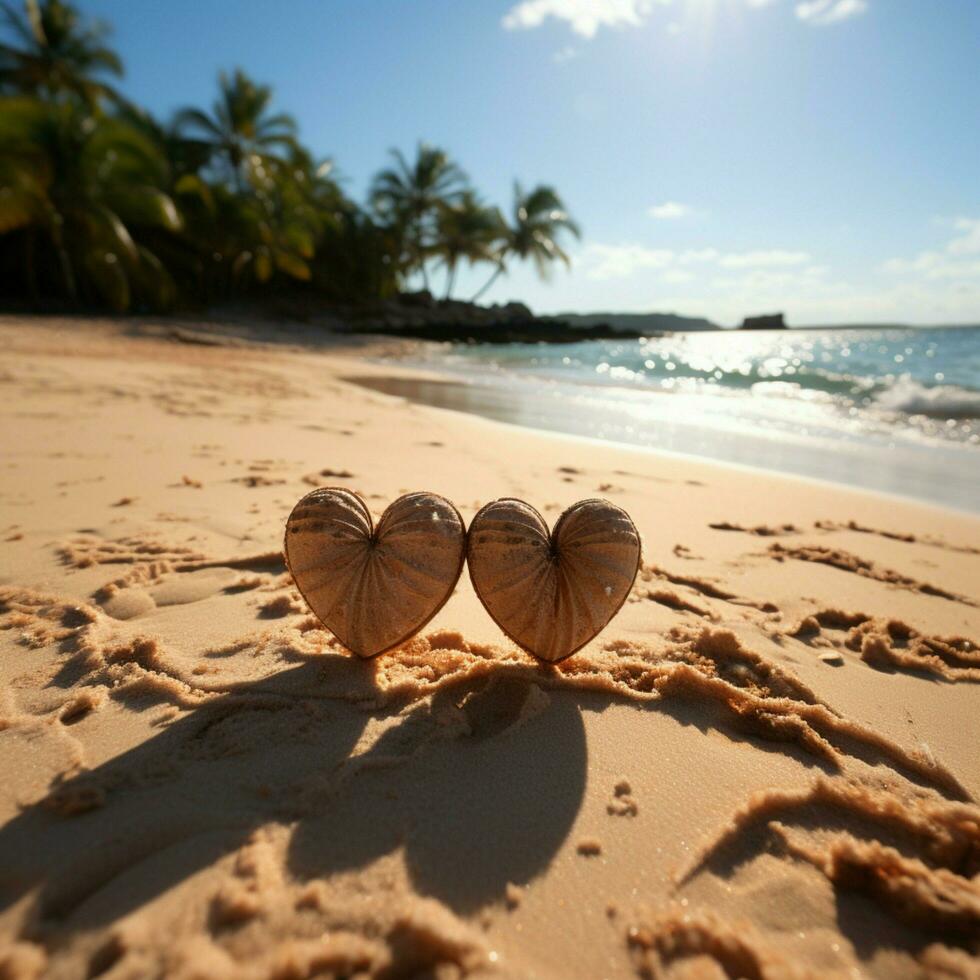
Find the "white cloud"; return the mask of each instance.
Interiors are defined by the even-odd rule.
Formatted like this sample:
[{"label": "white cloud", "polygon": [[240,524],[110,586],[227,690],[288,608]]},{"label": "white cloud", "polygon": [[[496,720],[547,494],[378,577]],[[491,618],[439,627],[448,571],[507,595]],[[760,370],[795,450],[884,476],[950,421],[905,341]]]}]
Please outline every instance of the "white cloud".
[{"label": "white cloud", "polygon": [[[587,277],[594,280],[625,279],[642,270],[669,270],[684,271],[679,268],[696,264],[723,269],[733,269],[757,271],[787,269],[808,263],[811,257],[805,252],[773,249],[726,253],[714,248],[689,249],[679,252],[669,249],[653,249],[637,244],[614,244],[592,243],[584,249],[581,259]],[[811,278],[824,274],[822,267],[810,266],[805,271],[792,271],[794,276],[804,275]],[[675,276],[667,281],[689,281],[690,275],[682,279]]]},{"label": "white cloud", "polygon": [[980,219],[975,219],[960,217],[953,220],[953,227],[963,233],[948,243],[947,250],[950,254],[959,255],[980,253]]},{"label": "white cloud", "polygon": [[662,204],[653,206],[648,209],[649,216],[658,220],[677,220],[691,215],[694,212],[690,206],[674,201],[667,201]]},{"label": "white cloud", "polygon": [[[518,297],[539,312],[616,310],[623,312],[673,311],[694,316],[706,316],[721,324],[736,325],[747,314],[782,310],[792,325],[857,322],[967,323],[980,321],[980,278],[930,279],[920,275],[887,276],[874,264],[824,265],[825,257],[797,266],[733,269],[720,266],[723,255],[738,254],[710,247],[695,249],[654,249],[635,244],[608,245],[598,251],[586,243],[573,248],[573,270],[544,284],[529,264],[517,264],[488,291],[486,300],[503,302]],[[466,289],[478,290],[485,280],[484,269],[471,270],[467,267],[461,274]],[[950,239],[964,237],[968,231],[946,220]],[[601,260],[607,265],[605,271],[597,267]]]},{"label": "white cloud", "polygon": [[[506,30],[527,30],[539,27],[550,19],[566,22],[573,32],[587,39],[592,39],[601,28],[641,27],[656,6],[671,7],[675,0],[521,0],[508,9],[500,22]],[[797,0],[795,10],[798,19],[808,24],[822,26],[840,22],[867,12],[870,0]],[[753,10],[772,6],[780,0],[744,0],[745,5]],[[684,32],[684,25],[676,19],[666,25],[666,32],[673,37]],[[560,62],[575,56],[572,48],[564,48],[554,56]]]},{"label": "white cloud", "polygon": [[801,289],[810,289],[814,287],[827,288],[827,284],[822,281],[822,273],[817,275],[792,270],[750,269],[743,274],[732,276],[718,276],[711,280],[711,287],[718,291],[726,291],[741,296],[750,301],[755,294],[778,294],[783,296],[783,300]]},{"label": "white cloud", "polygon": [[[830,261],[829,254],[815,254],[810,262],[742,267],[721,264],[726,257],[750,255],[750,249],[721,249],[713,246],[657,248],[636,242],[609,240],[602,244],[585,242],[572,247],[573,269],[545,283],[538,279],[532,264],[516,264],[485,294],[488,302],[520,298],[538,312],[617,310],[623,312],[674,311],[733,326],[752,313],[783,311],[792,325],[866,322],[953,323],[980,323],[980,252],[973,237],[980,222],[980,211],[973,216],[946,217],[930,258],[922,260],[914,250],[892,262],[904,264],[891,274],[882,270],[881,257],[843,264]],[[465,268],[460,274],[461,290],[477,291],[486,280],[485,270]],[[783,250],[762,248],[763,254]],[[677,226],[653,225],[654,230]]]},{"label": "white cloud", "polygon": [[796,15],[800,20],[815,25],[822,26],[840,22],[864,13],[868,8],[868,0],[804,0],[796,5]]},{"label": "white cloud", "polygon": [[694,273],[681,269],[671,269],[664,272],[660,277],[662,282],[669,284],[684,284],[694,281],[697,277]]},{"label": "white cloud", "polygon": [[919,276],[927,280],[980,280],[980,219],[957,217],[952,222],[952,227],[959,233],[949,240],[942,250],[925,250],[910,259],[894,258],[887,261],[882,265],[882,270],[890,274]]},{"label": "white cloud", "polygon": [[727,254],[722,256],[719,264],[726,268],[759,268],[793,266],[804,264],[811,259],[807,252],[771,249],[769,250],[758,250]]},{"label": "white cloud", "polygon": [[888,273],[900,275],[915,274],[930,280],[953,279],[980,279],[980,260],[961,260],[951,259],[946,253],[931,251],[920,253],[912,259],[891,259],[883,264],[882,269]]},{"label": "white cloud", "polygon": [[715,248],[708,247],[700,249],[689,249],[678,254],[677,259],[680,264],[685,264],[705,262],[714,262],[719,258],[721,253]]},{"label": "white cloud", "polygon": [[635,244],[614,245],[594,243],[586,247],[582,256],[582,263],[585,267],[588,278],[595,280],[602,280],[628,278],[638,271],[644,269],[662,269],[671,266],[675,260],[675,253],[668,249],[651,249]]},{"label": "white cloud", "polygon": [[503,27],[508,30],[518,30],[536,28],[549,18],[566,21],[574,32],[586,38],[593,38],[600,27],[640,26],[651,11],[655,2],[668,5],[672,0],[522,0],[507,11],[502,20]]}]

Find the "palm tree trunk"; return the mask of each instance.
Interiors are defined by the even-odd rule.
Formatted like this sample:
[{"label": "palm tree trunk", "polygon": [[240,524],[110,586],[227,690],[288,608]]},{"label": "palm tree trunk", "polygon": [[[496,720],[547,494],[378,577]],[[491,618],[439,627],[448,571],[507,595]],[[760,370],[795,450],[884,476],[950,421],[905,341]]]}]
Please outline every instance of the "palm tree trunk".
[{"label": "palm tree trunk", "polygon": [[57,256],[64,285],[69,299],[73,305],[78,306],[78,297],[77,284],[71,259],[65,246],[63,229],[61,225],[56,225],[50,231],[52,242]]},{"label": "palm tree trunk", "polygon": [[36,243],[36,234],[33,228],[29,228],[26,233],[25,252],[25,275],[32,304],[36,306],[39,298],[36,271],[35,255]]},{"label": "palm tree trunk", "polygon": [[66,290],[71,301],[75,305],[77,305],[78,299],[76,281],[70,258],[67,252],[60,244],[57,248],[57,253]]},{"label": "palm tree trunk", "polygon": [[422,286],[425,291],[429,291],[430,287],[428,275],[425,265],[425,259],[423,245],[423,230],[421,220],[417,214],[413,214],[409,219],[405,231],[409,256],[409,262],[406,267],[407,279],[417,270],[422,275]]},{"label": "palm tree trunk", "polygon": [[430,292],[430,284],[425,264],[425,260],[422,237],[422,231],[420,225],[416,225],[415,246],[423,282],[423,288],[426,292]]},{"label": "palm tree trunk", "polygon": [[448,265],[447,282],[444,299],[447,300],[451,298],[451,295],[455,282],[457,267],[457,262],[453,262]]},{"label": "palm tree trunk", "polygon": [[504,270],[504,266],[502,264],[497,266],[490,278],[478,292],[472,297],[470,302],[474,303],[489,289]]}]

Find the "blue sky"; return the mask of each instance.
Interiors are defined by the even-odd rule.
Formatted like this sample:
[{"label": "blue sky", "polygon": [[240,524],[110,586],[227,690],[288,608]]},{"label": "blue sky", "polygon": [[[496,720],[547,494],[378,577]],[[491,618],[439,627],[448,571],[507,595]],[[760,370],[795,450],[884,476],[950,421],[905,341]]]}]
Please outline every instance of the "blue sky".
[{"label": "blue sky", "polygon": [[[980,0],[320,0],[80,0],[81,9],[109,21],[127,68],[124,91],[162,116],[183,105],[210,103],[219,69],[240,66],[275,88],[277,105],[297,117],[303,139],[318,155],[331,156],[358,197],[393,145],[411,150],[419,137],[448,149],[488,199],[506,206],[513,179],[554,184],[584,229],[571,272],[557,269],[550,283],[516,266],[485,298],[524,300],[538,310],[673,310],[733,323],[748,314],[784,309],[792,324],[898,320],[923,323],[980,322]],[[462,273],[457,293],[474,292],[491,270]]]}]

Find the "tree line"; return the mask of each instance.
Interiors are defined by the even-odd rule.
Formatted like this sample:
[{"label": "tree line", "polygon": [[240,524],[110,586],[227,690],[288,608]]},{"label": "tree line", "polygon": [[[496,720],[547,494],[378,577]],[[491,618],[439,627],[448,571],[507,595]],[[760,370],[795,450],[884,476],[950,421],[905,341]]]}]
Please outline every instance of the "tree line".
[{"label": "tree line", "polygon": [[515,182],[509,214],[485,202],[445,151],[419,142],[412,157],[392,149],[390,165],[376,173],[363,204],[345,194],[331,159],[320,159],[302,144],[294,117],[274,110],[272,89],[239,70],[220,74],[217,95],[209,108],[186,107],[164,122],[124,97],[115,84],[123,75],[123,62],[108,44],[108,27],[85,18],[66,0],[0,1],[0,296],[40,307],[56,302],[71,307],[161,311],[299,291],[326,302],[357,303],[393,297],[412,279],[427,287],[438,269],[445,297],[451,296],[461,264],[485,265],[488,281],[472,299],[477,300],[513,260],[532,262],[543,277],[554,262],[570,262],[561,241],[580,232],[555,189],[543,184],[527,189]]}]

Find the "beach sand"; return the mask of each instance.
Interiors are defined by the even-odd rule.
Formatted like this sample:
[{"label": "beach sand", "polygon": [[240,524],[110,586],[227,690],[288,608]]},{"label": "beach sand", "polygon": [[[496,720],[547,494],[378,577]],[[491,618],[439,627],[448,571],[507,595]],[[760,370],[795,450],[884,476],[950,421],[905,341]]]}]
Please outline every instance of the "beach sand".
[{"label": "beach sand", "polygon": [[[3,451],[0,463],[0,977],[589,977],[977,976],[980,944],[980,520],[962,514],[804,481],[539,433],[410,403],[343,380],[393,373],[343,350],[195,344],[167,339],[166,325],[0,319]],[[371,662],[351,658],[305,609],[281,558],[284,521],[296,500],[319,484],[359,491],[376,517],[401,493],[424,488],[448,496],[467,521],[493,497],[523,497],[552,521],[575,500],[600,495],[628,510],[644,538],[642,570],[620,615],[576,656],[551,668],[516,650],[485,613],[464,573],[452,598],[414,641]]]}]

